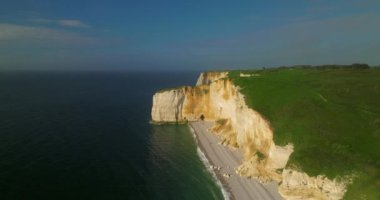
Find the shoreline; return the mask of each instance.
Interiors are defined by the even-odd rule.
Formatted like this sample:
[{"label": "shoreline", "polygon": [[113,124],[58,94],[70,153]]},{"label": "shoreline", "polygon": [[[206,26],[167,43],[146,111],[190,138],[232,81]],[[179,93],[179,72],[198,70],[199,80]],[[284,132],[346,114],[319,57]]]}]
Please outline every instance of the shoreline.
[{"label": "shoreline", "polygon": [[222,193],[225,199],[226,200],[236,200],[231,189],[228,184],[222,177],[222,176],[219,171],[212,169],[211,166],[215,166],[213,162],[210,159],[204,149],[203,145],[202,145],[196,132],[192,126],[191,127],[191,123],[189,123],[188,126],[194,137],[196,141],[197,147],[197,152],[201,159],[203,163],[209,172],[212,173],[214,179],[216,179],[218,186],[221,187]]},{"label": "shoreline", "polygon": [[[207,130],[212,126],[212,122],[207,122],[199,121],[197,122],[189,122],[188,126],[195,138],[199,150],[204,155],[206,162],[203,161],[209,171],[212,171],[212,173],[217,182],[220,182],[221,185],[217,184],[221,187],[223,195],[226,199],[230,199],[234,200],[239,199],[257,199],[272,200],[283,199],[279,193],[277,184],[273,182],[269,184],[263,185],[254,179],[250,179],[240,176],[235,173],[235,168],[241,164],[242,158],[242,153],[238,150],[232,150],[224,145],[219,144],[219,140],[216,135]],[[230,177],[224,177],[227,173]],[[202,155],[200,155],[201,159],[202,159]]]}]

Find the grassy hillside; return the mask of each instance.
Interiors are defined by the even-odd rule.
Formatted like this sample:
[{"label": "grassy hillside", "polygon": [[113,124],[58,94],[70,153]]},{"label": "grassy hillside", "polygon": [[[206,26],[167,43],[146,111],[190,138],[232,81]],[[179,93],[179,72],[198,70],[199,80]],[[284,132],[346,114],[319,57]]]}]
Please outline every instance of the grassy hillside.
[{"label": "grassy hillside", "polygon": [[[300,169],[311,175],[324,174],[332,178],[354,173],[359,176],[346,194],[345,199],[380,199],[380,68],[363,69],[341,68],[336,69],[314,68],[290,68],[286,69],[273,69],[250,71],[231,71],[230,77],[236,85],[242,88],[241,92],[245,95],[247,104],[252,108],[258,111],[269,120],[274,131],[274,137],[276,144],[284,145],[290,142],[294,144],[296,150],[291,156],[288,166]],[[257,75],[250,77],[240,77],[240,73]]]}]

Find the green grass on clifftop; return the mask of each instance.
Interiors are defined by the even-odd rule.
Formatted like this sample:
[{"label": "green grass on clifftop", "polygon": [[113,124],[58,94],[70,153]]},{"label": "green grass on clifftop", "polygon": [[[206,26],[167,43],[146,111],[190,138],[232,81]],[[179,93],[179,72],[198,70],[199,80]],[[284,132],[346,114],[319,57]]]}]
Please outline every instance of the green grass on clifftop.
[{"label": "green grass on clifftop", "polygon": [[[247,105],[256,110],[269,120],[274,132],[274,137],[276,144],[283,145],[293,143],[295,147],[295,151],[291,156],[288,167],[296,167],[311,175],[324,174],[330,178],[341,177],[345,175],[356,173],[358,177],[353,184],[349,187],[345,199],[380,199],[380,68],[362,69],[317,69],[313,68],[305,69],[289,68],[291,69],[274,69],[250,71],[230,71],[230,78],[241,88],[241,92],[245,95]],[[239,77],[241,72],[258,74],[252,77]]]}]

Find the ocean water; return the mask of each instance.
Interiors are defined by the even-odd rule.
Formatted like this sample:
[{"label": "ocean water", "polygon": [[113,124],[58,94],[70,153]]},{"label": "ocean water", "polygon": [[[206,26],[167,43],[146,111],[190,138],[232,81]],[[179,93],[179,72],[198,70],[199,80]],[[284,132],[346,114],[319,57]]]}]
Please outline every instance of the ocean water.
[{"label": "ocean water", "polygon": [[223,199],[221,191],[197,155],[197,147],[188,127],[184,125],[166,125],[158,126],[149,124],[153,92],[163,88],[194,84],[199,73],[194,72],[0,72],[0,199],[105,199],[109,200],[124,199]]}]

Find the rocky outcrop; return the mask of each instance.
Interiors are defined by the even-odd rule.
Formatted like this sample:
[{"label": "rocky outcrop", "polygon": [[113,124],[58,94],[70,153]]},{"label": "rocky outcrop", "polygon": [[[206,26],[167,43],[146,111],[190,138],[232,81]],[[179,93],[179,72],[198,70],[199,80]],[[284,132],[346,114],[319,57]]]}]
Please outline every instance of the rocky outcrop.
[{"label": "rocky outcrop", "polygon": [[[273,132],[268,121],[263,118],[260,114],[247,106],[243,95],[239,92],[239,88],[234,85],[228,78],[228,72],[213,72],[209,73],[202,73],[198,79],[195,87],[186,86],[174,89],[157,92],[153,97],[152,120],[158,122],[170,122],[193,121],[203,118],[209,121],[215,121],[215,125],[212,129],[222,139],[221,143],[228,146],[242,149],[244,155],[244,159],[240,167],[236,169],[237,173],[243,176],[258,178],[262,182],[274,180],[282,183],[280,187],[280,193],[288,199],[300,199],[293,191],[297,191],[302,188],[304,194],[302,198],[314,198],[314,194],[320,193],[319,197],[325,197],[328,199],[340,199],[343,195],[345,191],[343,185],[338,185],[336,181],[332,181],[324,177],[314,178],[306,175],[308,174],[296,175],[301,172],[292,171],[291,176],[288,170],[283,170],[282,174],[277,169],[284,169],[293,150],[293,145],[289,144],[283,147],[275,145],[273,141]],[[312,180],[323,180],[325,187],[321,187]]]},{"label": "rocky outcrop", "polygon": [[185,88],[184,87],[182,88],[158,92],[153,96],[153,98],[152,117],[153,121],[169,122],[173,122],[178,121],[183,118],[182,117],[182,109],[185,98],[185,91],[184,93]]},{"label": "rocky outcrop", "polygon": [[352,183],[352,177],[345,177],[344,181],[331,180],[326,177],[321,175],[314,177],[310,177],[305,173],[294,170],[284,169],[282,173],[282,183],[279,188],[280,194],[286,199],[310,199],[331,200],[335,200],[342,199],[346,190],[346,185]]},{"label": "rocky outcrop", "polygon": [[199,77],[196,83],[196,86],[203,85],[208,85],[215,81],[216,80],[223,79],[221,78],[226,78],[228,74],[228,72],[202,72]]}]

